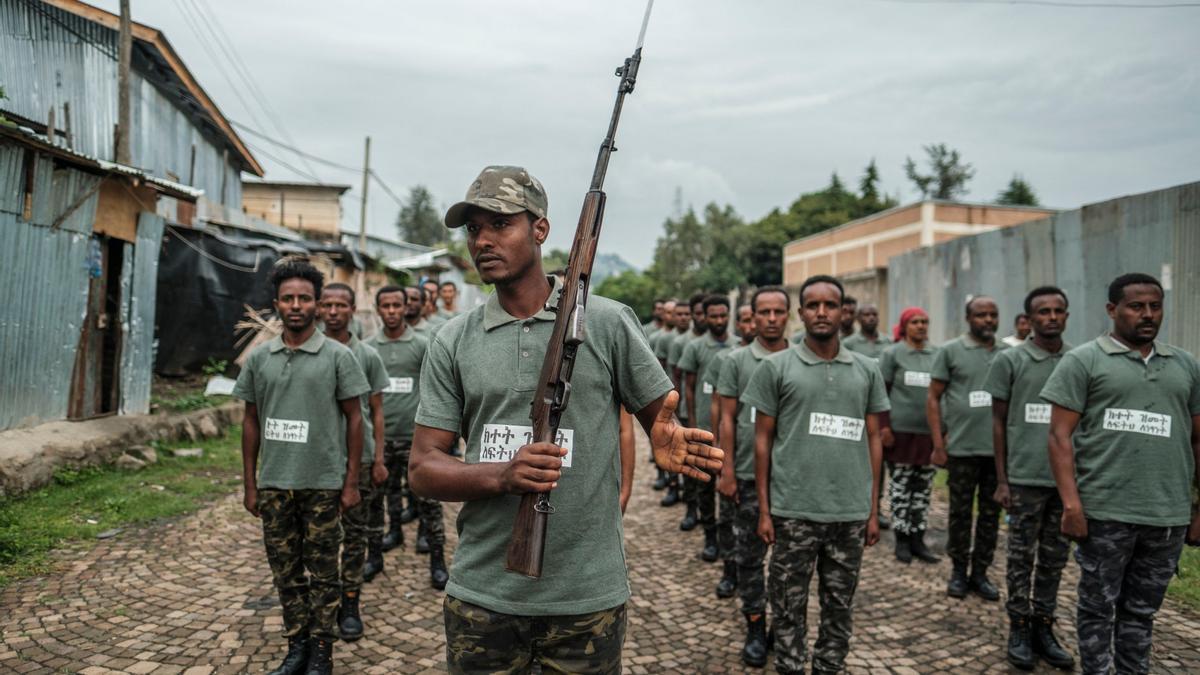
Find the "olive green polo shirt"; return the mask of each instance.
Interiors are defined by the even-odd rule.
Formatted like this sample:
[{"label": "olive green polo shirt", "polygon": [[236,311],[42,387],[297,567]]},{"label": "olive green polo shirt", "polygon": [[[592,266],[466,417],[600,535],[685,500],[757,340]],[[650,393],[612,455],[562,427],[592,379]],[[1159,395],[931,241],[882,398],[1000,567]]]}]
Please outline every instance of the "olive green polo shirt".
[{"label": "olive green polo shirt", "polygon": [[823,522],[863,521],[869,517],[873,496],[866,416],[888,411],[889,401],[878,366],[868,357],[840,348],[834,359],[827,361],[814,354],[804,342],[765,358],[752,377],[743,399],[761,414],[776,417],[775,437],[770,457],[770,513],[775,516]]},{"label": "olive green polo shirt", "polygon": [[664,362],[668,362],[672,346],[676,338],[682,335],[673,329],[661,334],[655,344],[654,352],[657,358]]},{"label": "olive green polo shirt", "polygon": [[[671,340],[668,347],[669,351],[666,359],[669,376],[673,368],[677,367],[687,345],[699,337],[689,329],[687,333],[677,333]],[[681,378],[679,389],[680,395],[677,410],[677,415],[680,419],[687,420],[689,414],[687,404],[688,397],[685,384]],[[689,421],[689,427],[695,424]]]},{"label": "olive green polo shirt", "polygon": [[872,341],[865,338],[861,332],[857,332],[852,335],[844,339],[842,343],[846,348],[874,359],[879,360],[883,352],[893,342],[885,335],[879,333],[876,340]]},{"label": "olive green polo shirt", "polygon": [[[451,596],[502,613],[531,616],[584,614],[618,606],[629,598],[619,500],[620,482],[619,409],[638,411],[669,392],[672,386],[650,351],[633,311],[618,302],[592,295],[586,309],[586,341],[579,347],[571,380],[571,396],[559,428],[559,442],[569,450],[558,486],[550,498],[555,510],[549,520],[542,578],[535,580],[505,570],[506,551],[520,497],[508,494],[464,503],[456,524],[459,538],[446,591]],[[493,294],[486,304],[446,324],[431,341],[421,375],[421,399],[415,423],[461,434],[467,442],[465,462],[507,462],[518,448],[530,441],[530,409],[556,314],[543,310],[526,320],[510,317]],[[555,281],[554,301],[561,284]]]},{"label": "olive green polo shirt", "polygon": [[908,342],[902,340],[884,349],[879,361],[880,370],[885,384],[890,386],[889,396],[891,405],[890,426],[896,432],[915,434],[930,434],[925,408],[931,377],[931,372],[937,349],[929,345],[915,350]]},{"label": "olive green polo shirt", "polygon": [[461,312],[457,311],[448,311],[443,308],[439,308],[435,315],[444,321],[442,322],[448,321],[456,316]]},{"label": "olive green polo shirt", "polygon": [[805,330],[802,328],[793,333],[789,341],[793,344],[799,344],[803,341],[806,334]]},{"label": "olive green polo shirt", "polygon": [[741,400],[755,371],[764,359],[773,353],[767,350],[757,339],[747,346],[736,348],[728,352],[723,361],[717,391],[721,396],[737,399],[736,412],[736,442],[734,446],[734,466],[735,478],[743,480],[754,480],[755,425],[756,409]]},{"label": "olive green polo shirt", "polygon": [[1057,353],[1050,353],[1028,340],[997,355],[990,367],[984,387],[994,399],[1008,402],[1006,425],[1006,471],[1009,483],[1017,485],[1051,487],[1056,485],[1050,468],[1048,448],[1050,405],[1040,398],[1040,392],[1061,359],[1072,347],[1065,343]]},{"label": "olive green polo shirt", "polygon": [[347,455],[344,418],[338,402],[366,395],[371,390],[353,354],[349,348],[314,331],[313,335],[295,350],[287,348],[279,336],[256,348],[250,355],[240,373],[232,396],[256,405],[260,429],[258,487],[294,490],[305,489],[333,490],[342,488],[346,471]]},{"label": "olive green polo shirt", "polygon": [[991,396],[984,388],[988,370],[996,355],[1010,347],[999,340],[994,341],[994,349],[989,349],[967,333],[948,342],[937,351],[931,371],[932,379],[947,383],[942,398],[942,420],[949,433],[946,443],[947,454],[954,457],[993,456],[993,445],[991,411]]},{"label": "olive green polo shirt", "polygon": [[350,341],[347,345],[350,349],[367,380],[370,391],[360,397],[363,422],[363,439],[362,462],[365,466],[373,463],[375,449],[374,430],[374,423],[371,417],[369,401],[372,394],[383,392],[389,385],[389,381],[383,361],[377,351],[367,343],[352,335]]},{"label": "olive green polo shirt", "polygon": [[368,341],[381,356],[388,379],[388,385],[383,391],[385,427],[385,441],[409,446],[412,440],[414,421],[420,396],[420,373],[429,341],[427,337],[408,327],[400,337],[390,340],[382,330]]},{"label": "olive green polo shirt", "polygon": [[1041,392],[1041,399],[1081,414],[1074,436],[1076,479],[1085,515],[1092,519],[1155,526],[1187,526],[1191,517],[1191,484],[1195,475],[1191,443],[1193,418],[1200,415],[1200,370],[1194,357],[1181,349],[1155,341],[1155,354],[1146,364],[1139,353],[1115,342],[1109,335],[1103,335],[1065,354]]},{"label": "olive green polo shirt", "polygon": [[695,398],[696,418],[693,422],[695,427],[711,431],[711,409],[712,395],[715,390],[713,384],[705,381],[705,377],[716,356],[729,348],[733,343],[731,338],[727,333],[725,341],[717,341],[709,332],[702,336],[687,343],[678,364],[681,371],[696,374]]}]

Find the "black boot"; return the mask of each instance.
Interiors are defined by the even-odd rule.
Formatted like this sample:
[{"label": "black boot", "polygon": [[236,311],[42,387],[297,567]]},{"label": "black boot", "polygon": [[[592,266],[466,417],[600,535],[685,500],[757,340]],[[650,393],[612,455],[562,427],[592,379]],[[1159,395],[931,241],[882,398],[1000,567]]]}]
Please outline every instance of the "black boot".
[{"label": "black boot", "polygon": [[411,491],[405,490],[403,502],[406,506],[401,512],[399,519],[400,524],[406,524],[417,519],[418,515],[414,496]]},{"label": "black boot", "polygon": [[717,535],[715,526],[709,528],[705,528],[704,533],[705,544],[700,555],[701,559],[706,562],[715,562],[718,558],[719,554],[717,542]]},{"label": "black boot", "polygon": [[363,572],[364,581],[369,582],[373,580],[383,569],[384,566],[381,543],[372,542],[368,544],[368,551],[364,565]]},{"label": "black boot", "polygon": [[1022,616],[1010,615],[1010,633],[1007,648],[1007,659],[1010,664],[1019,669],[1028,671],[1033,669],[1036,664],[1036,659],[1031,641],[1029,619]]},{"label": "black boot", "polygon": [[404,546],[404,534],[400,523],[397,519],[393,519],[390,524],[387,532],[382,539],[382,551],[386,552],[396,548]]},{"label": "black boot", "polygon": [[669,479],[669,474],[662,469],[658,469],[657,477],[652,486],[655,491],[661,491],[667,487]]},{"label": "black boot", "polygon": [[348,642],[356,641],[362,637],[364,628],[359,611],[359,592],[344,592],[342,596],[338,614],[339,631],[342,639]]},{"label": "black boot", "polygon": [[735,596],[737,585],[737,566],[735,561],[731,560],[725,560],[724,563],[723,575],[716,587],[716,594],[718,598],[729,598]]},{"label": "black boot", "polygon": [[1073,669],[1075,662],[1071,654],[1062,647],[1053,632],[1054,619],[1049,616],[1035,616],[1031,622],[1032,650],[1050,665],[1060,669],[1069,670]]},{"label": "black boot", "polygon": [[969,585],[966,565],[961,565],[955,561],[951,577],[947,587],[947,595],[954,598],[960,599],[965,598],[969,590]]},{"label": "black boot", "polygon": [[679,525],[679,529],[683,531],[689,531],[695,528],[697,524],[697,508],[695,504],[688,502],[685,515]]},{"label": "black boot", "polygon": [[897,531],[894,533],[895,543],[895,556],[898,561],[905,564],[910,564],[913,558],[913,554],[911,550],[911,542],[910,535],[904,534]]},{"label": "black boot", "polygon": [[878,513],[877,518],[878,527],[882,530],[890,529],[892,526],[892,521],[888,517],[881,513]]},{"label": "black boot", "polygon": [[660,502],[660,505],[664,507],[669,507],[674,505],[679,502],[680,498],[678,486],[676,482],[668,482],[666,493]]},{"label": "black boot", "polygon": [[282,663],[274,670],[267,675],[302,675],[307,667],[309,655],[309,635],[299,635],[288,638],[288,650]]},{"label": "black boot", "polygon": [[998,601],[1000,598],[1000,593],[996,586],[987,578],[986,569],[980,570],[976,568],[972,570],[970,578],[970,589],[983,599],[989,601]]},{"label": "black boot", "polygon": [[305,672],[305,675],[332,675],[333,671],[332,654],[332,643],[329,639],[313,638],[310,640],[308,668]]},{"label": "black boot", "polygon": [[443,549],[441,545],[432,545],[430,548],[430,579],[431,587],[437,590],[444,590],[448,580],[448,574],[445,563]]},{"label": "black boot", "polygon": [[427,534],[423,526],[419,526],[418,529],[415,549],[418,554],[428,554],[430,551],[430,546],[428,541]]},{"label": "black boot", "polygon": [[766,665],[768,652],[765,615],[746,615],[747,621],[747,632],[743,649],[741,655],[743,663],[752,667],[761,668]]},{"label": "black boot", "polygon": [[929,549],[924,541],[924,531],[920,531],[910,535],[909,539],[910,549],[913,557],[926,563],[934,564],[940,562],[940,557],[934,553]]}]

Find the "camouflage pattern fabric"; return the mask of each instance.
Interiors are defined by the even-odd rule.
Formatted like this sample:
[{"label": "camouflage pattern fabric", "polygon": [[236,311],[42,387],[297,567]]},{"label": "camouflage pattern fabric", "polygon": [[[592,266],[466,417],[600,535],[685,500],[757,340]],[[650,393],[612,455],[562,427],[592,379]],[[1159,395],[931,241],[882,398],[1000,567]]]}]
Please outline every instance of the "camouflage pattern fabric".
[{"label": "camouflage pattern fabric", "polygon": [[370,465],[363,465],[359,475],[358,486],[361,500],[358,505],[342,513],[343,538],[341,560],[341,584],[343,592],[357,592],[361,590],[368,543],[373,540],[380,541],[383,533],[381,522],[377,531],[370,515],[377,509],[382,513],[382,499],[383,491],[373,486],[371,479]]},{"label": "camouflage pattern fabric", "polygon": [[716,525],[719,556],[720,560],[736,560],[735,550],[734,522],[737,510],[737,505],[733,500],[718,494],[718,516]]},{"label": "camouflage pattern fabric", "polygon": [[468,189],[464,200],[455,204],[449,208],[443,221],[447,227],[454,228],[464,225],[466,212],[470,206],[476,206],[495,213],[512,214],[528,210],[538,217],[546,216],[548,202],[545,190],[541,183],[523,168],[512,166],[489,166],[484,168]]},{"label": "camouflage pattern fabric", "polygon": [[766,596],[764,566],[767,550],[767,546],[757,534],[759,514],[758,499],[755,480],[736,480],[739,500],[733,524],[735,553],[738,569],[738,591],[743,614],[754,615],[765,613],[766,608]]},{"label": "camouflage pattern fabric", "polygon": [[[386,488],[386,511],[389,522],[398,522],[404,507],[403,502],[404,495],[409,494],[408,481],[408,465],[411,445],[388,440],[385,444],[384,459],[389,476]],[[377,517],[382,520],[383,509],[381,508]]]},{"label": "camouflage pattern fabric", "polygon": [[804,672],[806,656],[807,610],[810,581],[815,568],[818,576],[818,597],[820,608],[820,623],[813,651],[812,672],[840,672],[843,668],[852,632],[852,607],[865,545],[866,521],[823,523],[801,519],[773,517],[776,539],[770,562],[769,594],[775,629],[775,665],[779,672]]},{"label": "camouflage pattern fabric", "polygon": [[1053,617],[1062,573],[1070,554],[1070,541],[1061,534],[1060,527],[1063,508],[1056,488],[1010,485],[1011,502],[1007,554],[1007,579],[1008,598],[1006,606],[1008,614],[1025,617],[1038,616]]},{"label": "camouflage pattern fabric", "polygon": [[697,502],[698,514],[698,523],[705,530],[715,528],[717,523],[716,502],[717,495],[716,486],[717,479],[710,476],[710,480],[706,482],[688,480],[695,483],[695,498]]},{"label": "camouflage pattern fabric", "polygon": [[933,478],[937,470],[933,466],[896,463],[892,465],[891,476],[888,486],[893,530],[898,533],[910,535],[924,533],[926,526]]},{"label": "camouflage pattern fabric", "polygon": [[[949,476],[948,480],[949,498],[947,554],[956,565],[966,566],[970,561],[973,571],[984,572],[992,563],[998,534],[1000,506],[993,498],[997,484],[994,459],[990,456],[958,457],[950,456],[948,462]],[[972,523],[974,519],[974,545],[972,548]],[[978,513],[974,514],[977,499]]]},{"label": "camouflage pattern fabric", "polygon": [[679,473],[678,478],[680,486],[680,496],[685,505],[695,505],[698,509],[698,481],[689,478]]},{"label": "camouflage pattern fabric", "polygon": [[1082,673],[1108,673],[1114,669],[1118,673],[1146,673],[1150,671],[1150,657],[1154,615],[1161,605],[1168,585],[1176,570],[1184,542],[1186,526],[1162,527],[1093,520],[1088,519],[1088,537],[1076,547],[1075,557],[1080,569],[1076,623]]},{"label": "camouflage pattern fabric", "polygon": [[420,527],[424,533],[428,542],[432,546],[443,546],[445,541],[445,531],[443,519],[443,507],[440,501],[413,495],[416,505]]},{"label": "camouflage pattern fabric", "polygon": [[585,615],[528,617],[503,614],[447,596],[443,608],[447,649],[447,670],[455,674],[482,673],[529,673],[536,663],[543,673],[620,673],[622,649],[626,630],[626,610],[624,605]]},{"label": "camouflage pattern fabric", "polygon": [[290,490],[262,489],[258,495],[258,507],[261,515],[264,543],[283,613],[285,637],[307,634],[331,640],[337,639],[336,617],[340,604],[339,551],[342,541],[342,532],[339,514],[340,490]]}]

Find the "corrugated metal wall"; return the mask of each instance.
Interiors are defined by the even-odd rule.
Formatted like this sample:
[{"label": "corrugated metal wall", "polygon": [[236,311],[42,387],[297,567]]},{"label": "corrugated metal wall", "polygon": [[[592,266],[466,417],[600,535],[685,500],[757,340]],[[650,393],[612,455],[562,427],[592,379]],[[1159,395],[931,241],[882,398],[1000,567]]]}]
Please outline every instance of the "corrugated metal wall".
[{"label": "corrugated metal wall", "polygon": [[[24,117],[46,124],[50,108],[56,109],[56,127],[64,128],[63,104],[69,102],[74,150],[106,160],[114,160],[114,129],[117,119],[117,95],[116,32],[39,2],[28,3],[23,0],[0,0],[0,82],[8,95],[0,106]],[[207,199],[221,202],[222,183],[226,185],[225,203],[241,208],[240,171],[224,163],[222,151],[200,132],[188,116],[151,83],[135,71],[131,79],[133,126],[136,132],[131,139],[132,163],[156,176],[186,183],[205,191]],[[192,145],[196,147],[194,176],[190,180]]]},{"label": "corrugated metal wall", "polygon": [[[45,213],[35,208],[36,224],[22,221],[12,203],[0,201],[0,287],[5,290],[6,302],[0,304],[0,417],[0,429],[29,425],[40,421],[64,418],[67,414],[73,368],[87,301],[88,256],[92,220],[86,220],[86,229],[77,222],[70,228],[51,229]],[[14,179],[8,168],[21,166],[23,150],[0,144],[0,186],[11,184]],[[94,210],[97,198],[94,194],[82,210]],[[36,174],[45,181],[50,181],[46,171]],[[16,181],[18,193],[23,182],[18,174]]]},{"label": "corrugated metal wall", "polygon": [[1068,294],[1072,306],[1066,339],[1077,344],[1101,333],[1111,325],[1105,311],[1108,284],[1119,274],[1138,271],[1158,276],[1167,287],[1167,312],[1161,337],[1196,354],[1200,349],[1200,198],[1200,182],[1153,192],[1120,198],[1061,213],[1044,220],[951,241],[893,257],[889,264],[889,301],[893,323],[904,306],[919,305],[931,313],[931,338],[940,343],[965,331],[964,307],[967,296],[985,294],[996,297],[1001,313],[1001,335],[1010,335],[1013,317],[1022,310],[1023,298],[1030,288],[1045,284],[1056,284]]},{"label": "corrugated metal wall", "polygon": [[123,334],[121,364],[121,414],[144,414],[149,412],[154,361],[155,317],[158,264],[164,228],[164,220],[157,215],[143,212],[138,221],[136,248],[127,245],[124,259],[130,274],[122,274],[122,296],[126,311],[123,315]]}]

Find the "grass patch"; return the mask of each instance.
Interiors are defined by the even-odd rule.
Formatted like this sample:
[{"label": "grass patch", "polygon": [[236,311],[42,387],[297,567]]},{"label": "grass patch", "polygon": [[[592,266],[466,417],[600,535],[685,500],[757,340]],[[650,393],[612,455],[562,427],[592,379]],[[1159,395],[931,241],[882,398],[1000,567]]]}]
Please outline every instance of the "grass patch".
[{"label": "grass patch", "polygon": [[192,411],[219,406],[228,401],[232,400],[232,397],[220,395],[207,396],[200,392],[184,394],[173,398],[165,398],[157,396],[152,396],[151,403],[161,409],[176,413]]},{"label": "grass patch", "polygon": [[1179,564],[1179,574],[1173,578],[1168,589],[1168,595],[1174,600],[1186,606],[1193,611],[1200,611],[1200,548],[1189,547],[1185,546]]},{"label": "grass patch", "polygon": [[[53,485],[0,502],[0,589],[18,579],[45,573],[51,569],[50,552],[57,548],[94,545],[97,534],[116,528],[140,524],[195,511],[212,498],[230,493],[240,482],[240,427],[233,427],[221,438],[198,442],[155,443],[158,453],[158,462],[138,471],[124,471],[109,466],[56,472]],[[170,456],[169,449],[196,446],[204,448],[204,456],[199,458],[178,458]]]}]

